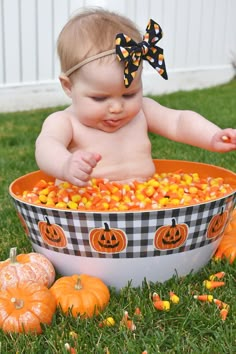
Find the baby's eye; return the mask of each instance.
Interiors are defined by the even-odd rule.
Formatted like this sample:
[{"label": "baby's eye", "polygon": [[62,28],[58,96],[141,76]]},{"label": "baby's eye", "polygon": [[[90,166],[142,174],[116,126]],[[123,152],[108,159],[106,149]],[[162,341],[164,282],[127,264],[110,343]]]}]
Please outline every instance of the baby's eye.
[{"label": "baby's eye", "polygon": [[91,99],[97,102],[101,102],[106,100],[106,97],[100,96],[102,97],[98,96],[94,96],[90,97]]},{"label": "baby's eye", "polygon": [[124,94],[123,97],[126,98],[132,98],[136,95],[136,91],[135,93]]}]

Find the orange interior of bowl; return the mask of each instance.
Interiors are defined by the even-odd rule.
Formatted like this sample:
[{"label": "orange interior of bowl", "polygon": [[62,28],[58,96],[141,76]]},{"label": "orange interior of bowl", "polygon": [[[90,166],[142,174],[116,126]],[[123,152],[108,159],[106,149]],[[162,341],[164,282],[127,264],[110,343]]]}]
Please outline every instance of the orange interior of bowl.
[{"label": "orange interior of bowl", "polygon": [[[198,173],[202,177],[221,177],[224,179],[224,183],[228,183],[236,191],[236,174],[226,169],[216,166],[208,164],[178,160],[154,160],[155,165],[157,173],[167,172],[178,172],[182,171],[186,173]],[[39,180],[43,179],[47,181],[55,181],[55,178],[48,175],[41,171],[36,171],[20,177],[13,182],[12,183],[9,188],[10,193],[14,198],[14,196],[18,197],[26,190],[31,190]]]}]

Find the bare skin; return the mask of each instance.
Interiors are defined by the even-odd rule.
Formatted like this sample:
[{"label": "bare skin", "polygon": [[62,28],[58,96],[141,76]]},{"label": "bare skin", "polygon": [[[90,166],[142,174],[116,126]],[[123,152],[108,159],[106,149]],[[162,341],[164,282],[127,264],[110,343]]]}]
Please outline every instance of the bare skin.
[{"label": "bare skin", "polygon": [[185,143],[215,152],[228,152],[236,149],[236,129],[222,129],[195,112],[169,109],[148,98],[142,97],[141,68],[129,88],[125,88],[123,80],[123,65],[117,61],[111,55],[110,62],[94,61],[87,64],[77,71],[72,78],[64,77],[60,78],[63,89],[73,102],[66,110],[53,113],[45,121],[36,142],[36,160],[40,169],[60,180],[66,180],[78,186],[86,185],[89,179],[93,177],[125,182],[136,179],[144,180],[153,175],[155,170],[151,155],[151,146],[148,136],[149,131],[175,141]]}]

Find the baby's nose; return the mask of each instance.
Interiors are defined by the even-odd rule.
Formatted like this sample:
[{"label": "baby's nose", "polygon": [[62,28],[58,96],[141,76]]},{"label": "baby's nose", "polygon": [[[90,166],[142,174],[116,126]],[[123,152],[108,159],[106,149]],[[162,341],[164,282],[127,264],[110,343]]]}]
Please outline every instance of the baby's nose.
[{"label": "baby's nose", "polygon": [[122,111],[123,109],[123,105],[121,101],[119,100],[115,100],[117,101],[113,101],[110,105],[109,110],[110,113],[118,113]]}]

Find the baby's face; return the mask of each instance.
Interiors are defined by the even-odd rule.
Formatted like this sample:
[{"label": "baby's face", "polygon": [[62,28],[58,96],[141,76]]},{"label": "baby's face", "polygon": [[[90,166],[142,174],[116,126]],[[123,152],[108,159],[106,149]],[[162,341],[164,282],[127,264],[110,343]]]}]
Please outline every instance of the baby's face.
[{"label": "baby's face", "polygon": [[74,82],[73,86],[71,90],[72,106],[80,122],[85,125],[90,127],[108,132],[113,132],[119,129],[133,119],[141,109],[142,103],[142,92],[141,69],[138,70],[134,79],[129,88],[125,88],[124,83],[124,64],[117,61],[100,61],[96,60],[85,65],[78,71],[77,78]]}]

